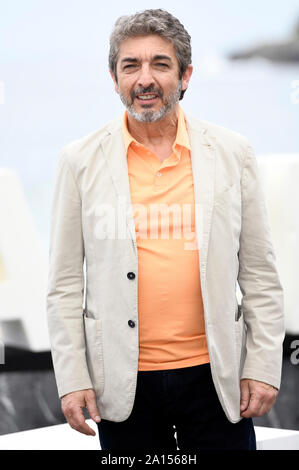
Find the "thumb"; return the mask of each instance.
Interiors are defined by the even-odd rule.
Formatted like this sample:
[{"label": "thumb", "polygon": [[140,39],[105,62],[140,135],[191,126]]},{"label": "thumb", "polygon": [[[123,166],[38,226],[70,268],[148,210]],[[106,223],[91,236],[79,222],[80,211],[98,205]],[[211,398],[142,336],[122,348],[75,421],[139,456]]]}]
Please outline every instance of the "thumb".
[{"label": "thumb", "polygon": [[245,411],[248,407],[249,406],[250,398],[249,382],[246,380],[241,380],[241,393],[240,408],[241,412]]},{"label": "thumb", "polygon": [[93,390],[88,390],[85,396],[86,406],[91,419],[92,419],[96,422],[100,422],[101,420],[99,411],[97,406],[95,393],[94,392]]}]

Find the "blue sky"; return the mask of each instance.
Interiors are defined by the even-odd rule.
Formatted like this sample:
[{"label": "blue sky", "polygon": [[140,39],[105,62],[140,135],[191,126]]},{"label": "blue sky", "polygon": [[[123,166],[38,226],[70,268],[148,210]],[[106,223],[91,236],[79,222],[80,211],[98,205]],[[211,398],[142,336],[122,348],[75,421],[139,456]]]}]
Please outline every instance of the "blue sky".
[{"label": "blue sky", "polygon": [[299,17],[299,0],[212,0],[208,2],[201,0],[183,0],[137,1],[133,0],[123,1],[104,2],[97,0],[0,0],[0,60],[24,60],[54,58],[101,58],[107,55],[109,35],[114,22],[118,16],[132,13],[148,8],[164,8],[179,18],[191,35],[195,52],[199,54],[208,49],[220,54],[229,52],[239,47],[245,47],[261,40],[269,41],[282,39],[288,36]]}]

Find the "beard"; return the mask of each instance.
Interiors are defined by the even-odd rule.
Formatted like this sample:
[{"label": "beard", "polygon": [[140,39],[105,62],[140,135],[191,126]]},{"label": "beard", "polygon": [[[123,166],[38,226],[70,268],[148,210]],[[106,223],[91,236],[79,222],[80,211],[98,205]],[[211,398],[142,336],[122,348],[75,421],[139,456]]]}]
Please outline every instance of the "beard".
[{"label": "beard", "polygon": [[[135,119],[140,122],[147,122],[147,123],[160,121],[172,111],[175,107],[179,101],[181,94],[182,87],[181,80],[179,80],[177,88],[167,96],[163,102],[163,94],[160,89],[156,90],[152,87],[145,88],[137,90],[131,93],[130,100],[124,96],[121,92],[119,88],[118,89],[121,100],[130,115]],[[135,96],[144,93],[153,93],[158,94],[162,101],[162,108],[158,111],[153,111],[145,108],[149,108],[153,105],[144,104],[145,111],[141,112],[136,112],[133,106],[133,101]]]}]

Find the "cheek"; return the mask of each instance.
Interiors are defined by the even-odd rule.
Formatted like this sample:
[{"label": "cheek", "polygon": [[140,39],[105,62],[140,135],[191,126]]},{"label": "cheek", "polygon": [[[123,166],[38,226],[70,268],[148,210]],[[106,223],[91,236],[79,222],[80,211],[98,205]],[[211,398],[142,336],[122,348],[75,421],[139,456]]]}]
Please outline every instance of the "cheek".
[{"label": "cheek", "polygon": [[160,86],[163,87],[164,90],[169,92],[174,90],[177,89],[177,88],[179,84],[179,81],[176,76],[175,78],[172,74],[171,76],[169,75],[168,77],[164,76],[163,79],[160,80]]},{"label": "cheek", "polygon": [[118,88],[121,93],[126,96],[130,96],[132,92],[134,89],[134,81],[130,80],[122,80],[121,84],[119,84]]}]

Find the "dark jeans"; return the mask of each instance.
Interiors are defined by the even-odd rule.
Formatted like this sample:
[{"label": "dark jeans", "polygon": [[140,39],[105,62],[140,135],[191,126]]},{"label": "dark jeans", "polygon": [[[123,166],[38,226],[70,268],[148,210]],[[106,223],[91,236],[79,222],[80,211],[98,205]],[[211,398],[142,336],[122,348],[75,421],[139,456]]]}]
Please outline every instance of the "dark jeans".
[{"label": "dark jeans", "polygon": [[[154,450],[158,451],[215,450],[256,450],[256,439],[252,419],[243,418],[240,422],[233,424],[227,419],[218,399],[211,376],[210,363],[195,366],[177,369],[153,371],[138,371],[136,394],[133,409],[129,417],[124,422],[114,422],[102,419],[98,426],[101,450]],[[176,431],[176,439],[174,435]]]}]

